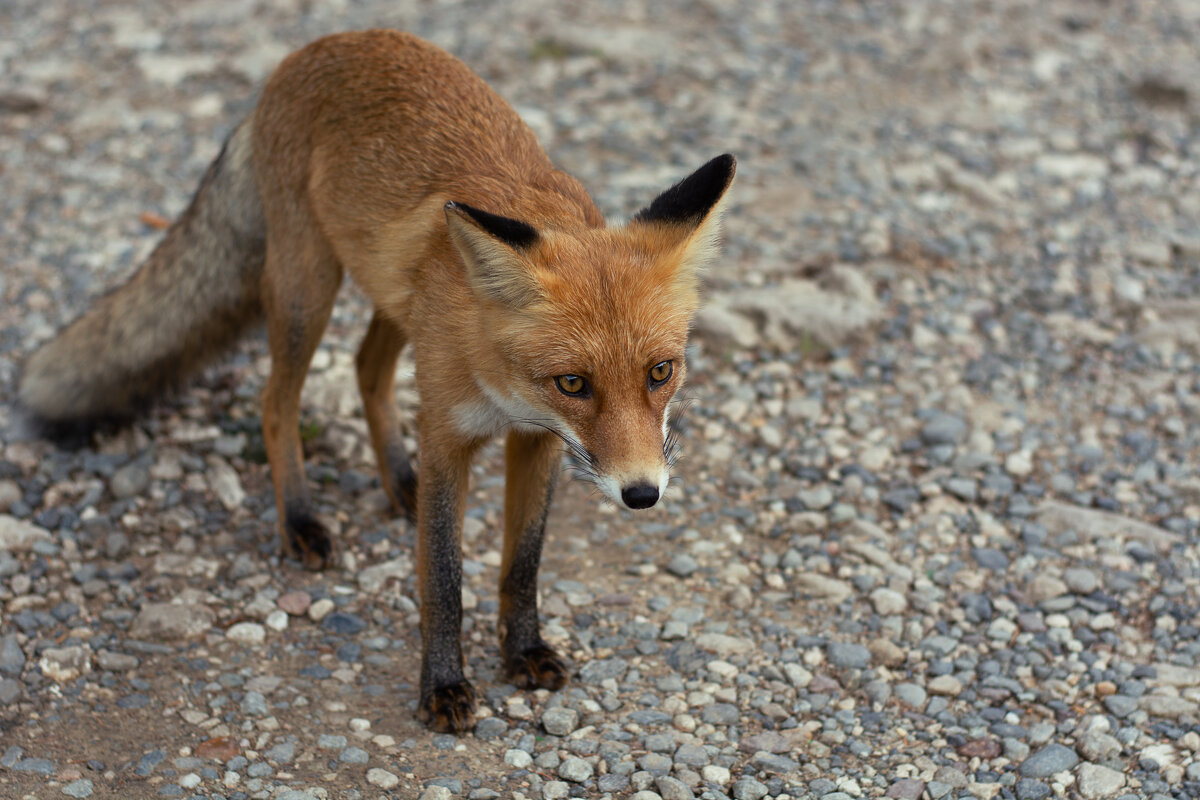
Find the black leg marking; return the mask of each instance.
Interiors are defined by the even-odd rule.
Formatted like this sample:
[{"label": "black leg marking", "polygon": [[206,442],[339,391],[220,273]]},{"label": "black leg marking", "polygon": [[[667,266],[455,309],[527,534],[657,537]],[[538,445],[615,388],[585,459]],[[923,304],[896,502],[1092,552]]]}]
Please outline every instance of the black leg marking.
[{"label": "black leg marking", "polygon": [[537,605],[537,579],[546,523],[554,488],[554,480],[548,483],[540,517],[526,528],[514,554],[512,563],[501,588],[507,602],[507,613],[501,621],[502,640],[501,647],[506,671],[513,684],[525,689],[542,688],[557,690],[567,683],[568,671],[566,663],[540,637],[540,623]]},{"label": "black leg marking", "polygon": [[420,534],[426,547],[423,579],[426,583],[422,610],[423,656],[420,689],[421,694],[419,718],[434,730],[453,732],[468,730],[474,726],[475,693],[463,673],[461,638],[462,613],[461,600],[461,553],[459,537],[460,522],[456,491],[452,481],[445,481],[442,489],[431,504],[430,516]]},{"label": "black leg marking", "polygon": [[311,512],[307,503],[290,503],[286,505],[283,544],[285,554],[299,560],[310,570],[321,570],[327,567],[332,560],[333,552],[332,542],[326,529]]}]

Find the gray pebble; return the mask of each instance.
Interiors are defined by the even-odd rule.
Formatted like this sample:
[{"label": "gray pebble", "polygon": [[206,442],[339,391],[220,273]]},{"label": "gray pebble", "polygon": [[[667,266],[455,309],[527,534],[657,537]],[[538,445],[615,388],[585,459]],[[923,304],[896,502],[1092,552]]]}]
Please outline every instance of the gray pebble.
[{"label": "gray pebble", "polygon": [[24,653],[17,641],[16,634],[10,634],[0,638],[0,673],[14,676],[18,676],[22,673],[26,661]]},{"label": "gray pebble", "polygon": [[962,440],[967,434],[967,424],[959,417],[941,412],[935,412],[930,415],[920,431],[920,436],[923,443],[928,446],[937,445],[953,445]]},{"label": "gray pebble", "polygon": [[862,669],[869,666],[871,658],[870,650],[864,645],[846,642],[830,642],[827,647],[827,655],[830,662],[835,666],[841,668],[855,668]]},{"label": "gray pebble", "polygon": [[1047,745],[1030,756],[1020,764],[1018,771],[1023,777],[1036,778],[1045,778],[1062,771],[1070,770],[1079,762],[1079,758],[1075,751],[1059,743],[1055,742]]},{"label": "gray pebble", "polygon": [[19,772],[28,772],[48,776],[53,775],[56,770],[56,766],[51,760],[42,758],[27,758],[17,761],[10,769]]},{"label": "gray pebble", "polygon": [[668,776],[660,776],[655,781],[655,785],[659,793],[663,800],[694,800],[694,794],[690,788],[680,780],[676,778]]},{"label": "gray pebble", "polygon": [[1065,569],[1063,579],[1069,590],[1076,594],[1087,595],[1099,588],[1099,581],[1095,573],[1088,569],[1076,567]]},{"label": "gray pebble", "polygon": [[592,777],[593,773],[593,768],[586,760],[576,757],[564,759],[557,771],[558,775],[566,780],[578,783],[583,783]]},{"label": "gray pebble", "polygon": [[93,791],[93,782],[87,779],[76,779],[62,788],[62,794],[75,798],[85,798],[90,797]]},{"label": "gray pebble", "polygon": [[144,492],[150,482],[150,474],[146,467],[137,462],[132,462],[120,468],[113,473],[109,482],[110,491],[119,500],[137,496]]},{"label": "gray pebble", "polygon": [[474,733],[477,738],[483,741],[488,741],[502,737],[509,729],[508,723],[504,720],[498,717],[488,717],[478,722],[475,729]]},{"label": "gray pebble", "polygon": [[765,796],[768,792],[768,787],[764,784],[752,778],[741,778],[733,784],[732,791],[732,796],[737,800],[759,800]]},{"label": "gray pebble", "polygon": [[355,746],[348,746],[339,755],[339,761],[351,764],[364,764],[368,762],[369,756],[365,750]]},{"label": "gray pebble", "polygon": [[686,578],[696,572],[699,567],[698,561],[690,555],[682,553],[673,557],[668,563],[666,567],[667,571],[678,577]]},{"label": "gray pebble", "polygon": [[598,684],[607,679],[620,679],[628,669],[628,663],[624,658],[595,659],[584,665],[580,671],[580,677],[583,682],[591,685]]}]

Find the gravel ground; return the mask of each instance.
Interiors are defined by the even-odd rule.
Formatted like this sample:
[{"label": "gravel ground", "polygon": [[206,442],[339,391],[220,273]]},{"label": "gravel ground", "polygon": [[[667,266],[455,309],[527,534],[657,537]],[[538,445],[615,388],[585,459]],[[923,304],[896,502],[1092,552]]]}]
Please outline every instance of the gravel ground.
[{"label": "gravel ground", "polygon": [[[1199,5],[1189,0],[812,2],[505,3],[7,0],[0,10],[0,728],[0,794],[5,797],[418,798],[821,798],[1192,798],[1200,796],[1200,172]],[[576,661],[568,689],[523,693],[500,683],[495,631],[501,480],[496,447],[479,463],[465,533],[465,634],[483,718],[473,736],[430,735],[413,720],[419,647],[411,528],[390,516],[369,454],[350,364],[366,319],[362,297],[345,292],[307,386],[304,434],[319,504],[341,543],[343,568],[315,576],[279,559],[256,401],[267,367],[261,335],[135,427],[70,452],[21,435],[11,423],[12,382],[23,356],[143,259],[282,54],[325,32],[378,25],[408,28],[460,54],[522,111],[558,162],[584,180],[608,214],[625,215],[711,155],[732,150],[740,159],[723,262],[713,268],[693,350],[680,480],[659,508],[635,515],[608,508],[590,487],[565,482],[552,516],[541,586],[547,636]],[[398,400],[416,403],[408,367]]]}]

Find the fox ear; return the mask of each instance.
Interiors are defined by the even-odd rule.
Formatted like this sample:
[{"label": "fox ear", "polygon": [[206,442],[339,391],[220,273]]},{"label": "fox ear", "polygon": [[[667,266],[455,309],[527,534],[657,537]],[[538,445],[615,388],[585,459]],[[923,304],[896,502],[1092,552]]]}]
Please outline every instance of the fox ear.
[{"label": "fox ear", "polygon": [[524,307],[541,296],[541,286],[518,254],[535,246],[539,240],[538,232],[527,223],[483,211],[461,203],[449,202],[444,208],[448,228],[452,242],[463,258],[472,288],[487,298],[513,308]]},{"label": "fox ear", "polygon": [[658,196],[651,204],[633,217],[631,223],[659,225],[675,233],[684,247],[683,261],[696,268],[711,258],[714,253],[720,230],[720,202],[734,179],[736,160],[731,154],[724,154],[711,160],[689,176]]}]

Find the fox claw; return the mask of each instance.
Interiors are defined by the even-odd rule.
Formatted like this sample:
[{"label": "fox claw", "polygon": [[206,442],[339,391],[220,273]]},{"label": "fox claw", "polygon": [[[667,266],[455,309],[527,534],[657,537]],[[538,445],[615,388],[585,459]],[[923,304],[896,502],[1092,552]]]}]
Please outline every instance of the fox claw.
[{"label": "fox claw", "polygon": [[325,527],[311,515],[304,513],[295,515],[288,515],[282,540],[285,555],[299,560],[307,570],[322,571],[331,564],[333,556],[332,542]]},{"label": "fox claw", "polygon": [[567,683],[569,675],[566,663],[552,648],[543,644],[534,647],[510,659],[506,665],[509,680],[520,689],[533,689],[542,688],[557,691]]},{"label": "fox claw", "polygon": [[476,703],[474,689],[468,681],[463,680],[458,683],[436,689],[422,702],[418,712],[418,719],[435,732],[448,733],[460,733],[474,728],[476,723],[474,711]]}]

